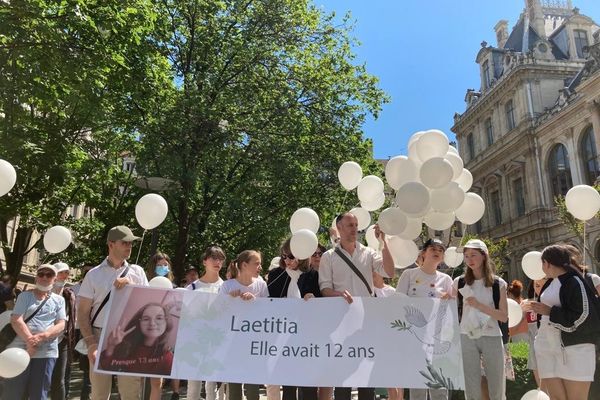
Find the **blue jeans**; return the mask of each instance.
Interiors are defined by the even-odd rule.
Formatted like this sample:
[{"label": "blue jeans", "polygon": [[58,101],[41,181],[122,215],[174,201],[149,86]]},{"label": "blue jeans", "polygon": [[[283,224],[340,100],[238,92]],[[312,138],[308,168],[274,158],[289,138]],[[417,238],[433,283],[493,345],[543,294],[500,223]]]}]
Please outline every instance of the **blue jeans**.
[{"label": "blue jeans", "polygon": [[13,378],[7,379],[4,382],[3,398],[8,399],[22,399],[27,389],[28,400],[47,400],[50,387],[52,374],[56,362],[56,358],[32,358],[28,366],[23,373]]}]

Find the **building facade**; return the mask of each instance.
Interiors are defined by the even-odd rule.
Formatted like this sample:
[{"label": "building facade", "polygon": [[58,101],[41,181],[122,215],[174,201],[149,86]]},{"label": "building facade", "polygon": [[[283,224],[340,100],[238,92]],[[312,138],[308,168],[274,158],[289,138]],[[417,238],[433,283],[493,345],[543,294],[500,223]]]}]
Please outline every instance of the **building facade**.
[{"label": "building facade", "polygon": [[[600,26],[571,5],[571,1],[551,0],[526,0],[524,12],[509,33],[507,20],[500,20],[495,27],[497,42],[495,46],[483,42],[475,60],[480,66],[481,86],[479,90],[468,89],[465,97],[466,109],[462,114],[455,114],[452,130],[456,135],[460,154],[474,177],[473,191],[481,195],[486,204],[486,211],[481,221],[468,228],[469,232],[493,239],[505,237],[509,240],[510,260],[506,266],[510,278],[525,278],[519,262],[527,251],[543,249],[546,245],[560,241],[569,242],[583,250],[583,243],[567,230],[557,217],[554,197],[565,194],[573,185],[584,184],[593,185],[600,174],[598,155],[600,140]],[[600,259],[600,223],[591,220],[586,226],[586,247]],[[593,265],[588,254],[586,262]]]}]

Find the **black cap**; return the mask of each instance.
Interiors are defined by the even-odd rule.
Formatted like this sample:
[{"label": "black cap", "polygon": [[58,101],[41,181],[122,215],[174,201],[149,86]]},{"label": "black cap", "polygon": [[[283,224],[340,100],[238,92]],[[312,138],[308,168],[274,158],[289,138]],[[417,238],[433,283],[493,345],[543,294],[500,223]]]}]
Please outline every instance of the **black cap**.
[{"label": "black cap", "polygon": [[433,246],[439,246],[446,250],[446,247],[442,241],[436,238],[430,238],[424,243],[421,249],[421,250],[425,251],[428,247]]},{"label": "black cap", "polygon": [[190,267],[186,268],[185,273],[192,272],[192,271],[199,272],[197,268],[194,266],[188,266]]}]

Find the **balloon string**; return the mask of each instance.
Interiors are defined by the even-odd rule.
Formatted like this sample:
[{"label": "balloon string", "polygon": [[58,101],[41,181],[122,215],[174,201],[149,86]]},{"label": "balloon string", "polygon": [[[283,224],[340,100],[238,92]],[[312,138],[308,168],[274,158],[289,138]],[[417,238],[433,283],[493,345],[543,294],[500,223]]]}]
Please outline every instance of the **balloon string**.
[{"label": "balloon string", "polygon": [[583,265],[585,266],[587,265],[586,260],[587,251],[586,244],[586,222],[584,219],[583,224]]},{"label": "balloon string", "polygon": [[138,252],[136,259],[135,265],[139,265],[138,263],[141,251],[143,244],[144,239],[146,231],[147,230],[144,230],[139,247]]}]

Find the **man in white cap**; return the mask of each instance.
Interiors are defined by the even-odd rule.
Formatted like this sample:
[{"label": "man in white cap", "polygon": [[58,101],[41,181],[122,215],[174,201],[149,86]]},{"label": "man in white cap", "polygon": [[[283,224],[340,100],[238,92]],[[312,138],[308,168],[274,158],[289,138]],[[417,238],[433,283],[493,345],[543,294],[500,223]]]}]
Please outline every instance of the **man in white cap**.
[{"label": "man in white cap", "polygon": [[35,279],[35,288],[30,291],[24,291],[18,297],[11,316],[11,324],[18,335],[8,347],[25,349],[31,357],[29,364],[25,370],[16,377],[4,380],[3,398],[10,399],[21,399],[27,390],[29,398],[47,398],[52,373],[58,354],[57,337],[64,331],[65,321],[65,307],[63,298],[51,292],[56,275],[53,265],[43,264],[38,267]]},{"label": "man in white cap", "polygon": [[[113,287],[118,290],[129,284],[142,285],[148,285],[148,281],[144,271],[140,266],[126,262],[132,252],[132,243],[140,239],[126,226],[116,226],[109,230],[107,237],[108,255],[102,263],[88,272],[83,281],[78,294],[78,305],[77,316],[81,332],[88,349],[88,356],[90,363],[90,378],[92,387],[91,400],[109,400],[112,386],[112,375],[93,373],[93,367],[97,354],[98,343],[102,327],[109,310],[103,306]],[[141,391],[141,378],[137,377],[119,375],[117,379],[121,400],[139,400]]]}]

